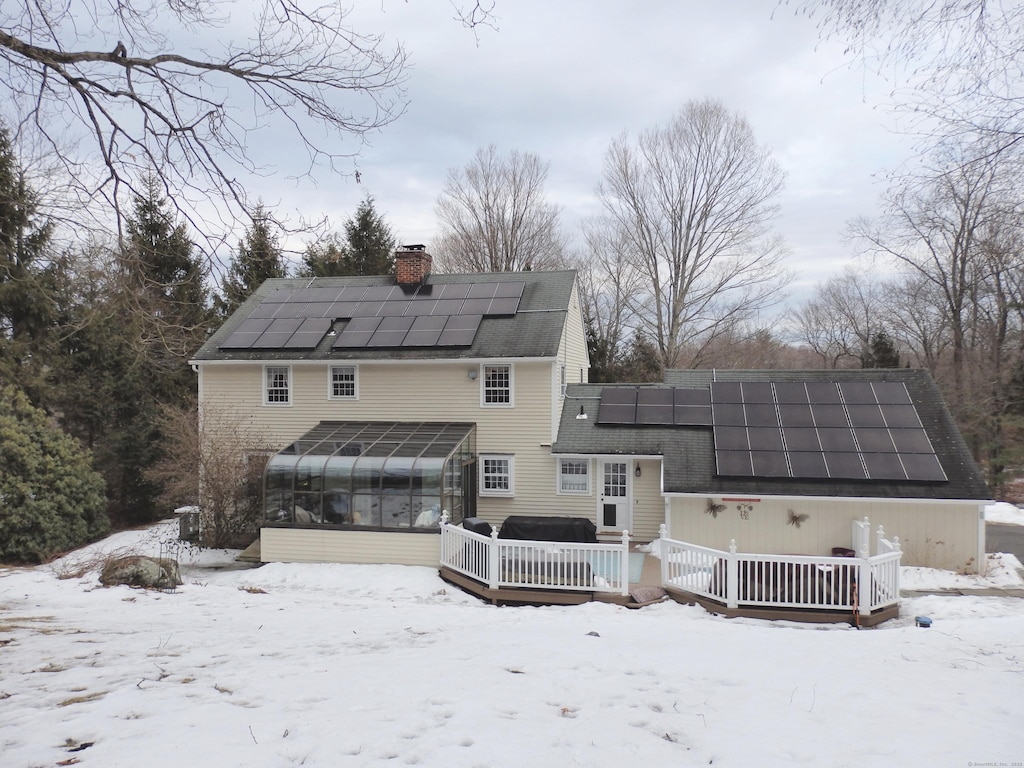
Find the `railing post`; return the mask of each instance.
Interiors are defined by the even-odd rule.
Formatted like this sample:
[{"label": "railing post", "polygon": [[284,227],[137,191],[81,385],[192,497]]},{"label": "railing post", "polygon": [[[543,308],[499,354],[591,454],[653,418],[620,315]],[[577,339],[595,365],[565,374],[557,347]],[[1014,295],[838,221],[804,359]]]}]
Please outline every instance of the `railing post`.
[{"label": "railing post", "polygon": [[497,527],[492,527],[491,538],[487,546],[488,560],[488,586],[492,589],[498,589],[500,566],[500,546],[498,540],[498,531]]},{"label": "railing post", "polygon": [[885,536],[884,527],[880,524],[876,531],[876,545],[875,554],[881,554],[890,551],[890,548],[885,540]]},{"label": "railing post", "polygon": [[621,595],[626,596],[629,594],[629,535],[627,530],[622,530],[622,547],[620,565]]},{"label": "railing post", "polygon": [[861,557],[858,560],[858,595],[859,611],[860,615],[865,616],[870,614],[872,609],[873,596],[875,593],[872,575],[872,570],[870,562],[867,558]]},{"label": "railing post", "polygon": [[665,523],[659,525],[659,534],[658,553],[660,556],[660,571],[661,585],[664,589],[669,580],[669,553],[667,543],[667,527]]},{"label": "railing post", "polygon": [[726,601],[727,607],[732,608],[738,607],[738,564],[736,556],[737,547],[734,539],[731,539],[729,547],[729,555],[727,559],[726,578]]}]

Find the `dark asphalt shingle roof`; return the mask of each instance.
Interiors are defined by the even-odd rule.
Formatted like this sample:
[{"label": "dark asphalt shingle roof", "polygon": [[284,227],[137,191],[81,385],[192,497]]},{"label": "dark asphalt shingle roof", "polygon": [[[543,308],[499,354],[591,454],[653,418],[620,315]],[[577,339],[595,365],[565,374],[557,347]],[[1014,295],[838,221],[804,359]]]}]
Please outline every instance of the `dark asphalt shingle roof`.
[{"label": "dark asphalt shingle roof", "polygon": [[[257,361],[294,360],[452,359],[538,357],[556,357],[576,276],[575,270],[502,273],[452,274],[431,274],[425,282],[434,285],[492,282],[521,282],[525,285],[516,316],[484,317],[470,347],[429,347],[332,349],[333,336],[326,336],[314,350],[220,349],[219,344],[227,338],[272,291],[282,288],[394,285],[394,278],[389,276],[317,278],[283,278],[267,280],[223,324],[192,357],[197,361],[251,360]],[[335,325],[339,333],[345,326],[344,322]]]},{"label": "dark asphalt shingle roof", "polygon": [[[630,426],[596,424],[601,392],[607,386],[638,386],[630,385],[585,384],[568,386],[557,439],[552,448],[553,454],[608,455],[662,455],[665,493],[894,498],[988,500],[992,496],[929,372],[915,369],[813,370],[679,370],[666,372],[664,385],[638,385],[656,387],[709,388],[711,381],[789,382],[904,381],[949,482],[891,481],[864,481],[821,479],[722,477],[716,475],[712,427]],[[576,419],[582,405],[587,419]]]}]

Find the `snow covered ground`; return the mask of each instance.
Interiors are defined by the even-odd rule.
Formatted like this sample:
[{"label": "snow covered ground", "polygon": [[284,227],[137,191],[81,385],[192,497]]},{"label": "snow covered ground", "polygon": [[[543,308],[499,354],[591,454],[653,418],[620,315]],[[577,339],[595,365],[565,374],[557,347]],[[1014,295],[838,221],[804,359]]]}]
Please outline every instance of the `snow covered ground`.
[{"label": "snow covered ground", "polygon": [[[156,554],[177,529],[167,522],[146,531],[120,533],[48,567],[0,570],[0,765],[10,768],[63,765],[160,768],[417,765],[422,766],[944,766],[1019,765],[1024,759],[1024,598],[933,595],[902,600],[901,618],[872,629],[721,618],[671,601],[634,611],[598,602],[576,607],[498,608],[483,603],[442,582],[434,569],[396,566],[270,564],[253,570],[232,567],[233,551],[180,552],[185,584],[173,593],[99,587],[96,570],[64,579],[96,553],[128,548]],[[1021,586],[1016,557],[1000,555],[984,579],[907,568],[904,587]],[[920,614],[933,618],[930,630],[914,626]]]}]

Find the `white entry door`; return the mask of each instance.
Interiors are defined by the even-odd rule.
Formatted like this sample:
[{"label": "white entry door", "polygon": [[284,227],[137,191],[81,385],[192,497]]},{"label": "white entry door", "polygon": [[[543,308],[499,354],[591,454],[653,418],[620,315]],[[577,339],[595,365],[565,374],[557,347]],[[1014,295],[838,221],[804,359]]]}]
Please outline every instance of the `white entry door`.
[{"label": "white entry door", "polygon": [[631,519],[630,462],[623,460],[601,460],[600,492],[598,503],[598,530],[604,532],[618,532],[631,529]]}]

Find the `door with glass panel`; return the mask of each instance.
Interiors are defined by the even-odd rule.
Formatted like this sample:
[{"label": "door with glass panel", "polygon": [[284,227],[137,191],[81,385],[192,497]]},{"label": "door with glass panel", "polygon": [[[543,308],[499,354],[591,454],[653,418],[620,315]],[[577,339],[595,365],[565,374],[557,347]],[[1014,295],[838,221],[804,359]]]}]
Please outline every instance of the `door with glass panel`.
[{"label": "door with glass panel", "polygon": [[598,530],[604,532],[618,532],[631,529],[630,478],[630,461],[617,460],[603,460],[599,462],[601,468],[598,507]]}]

